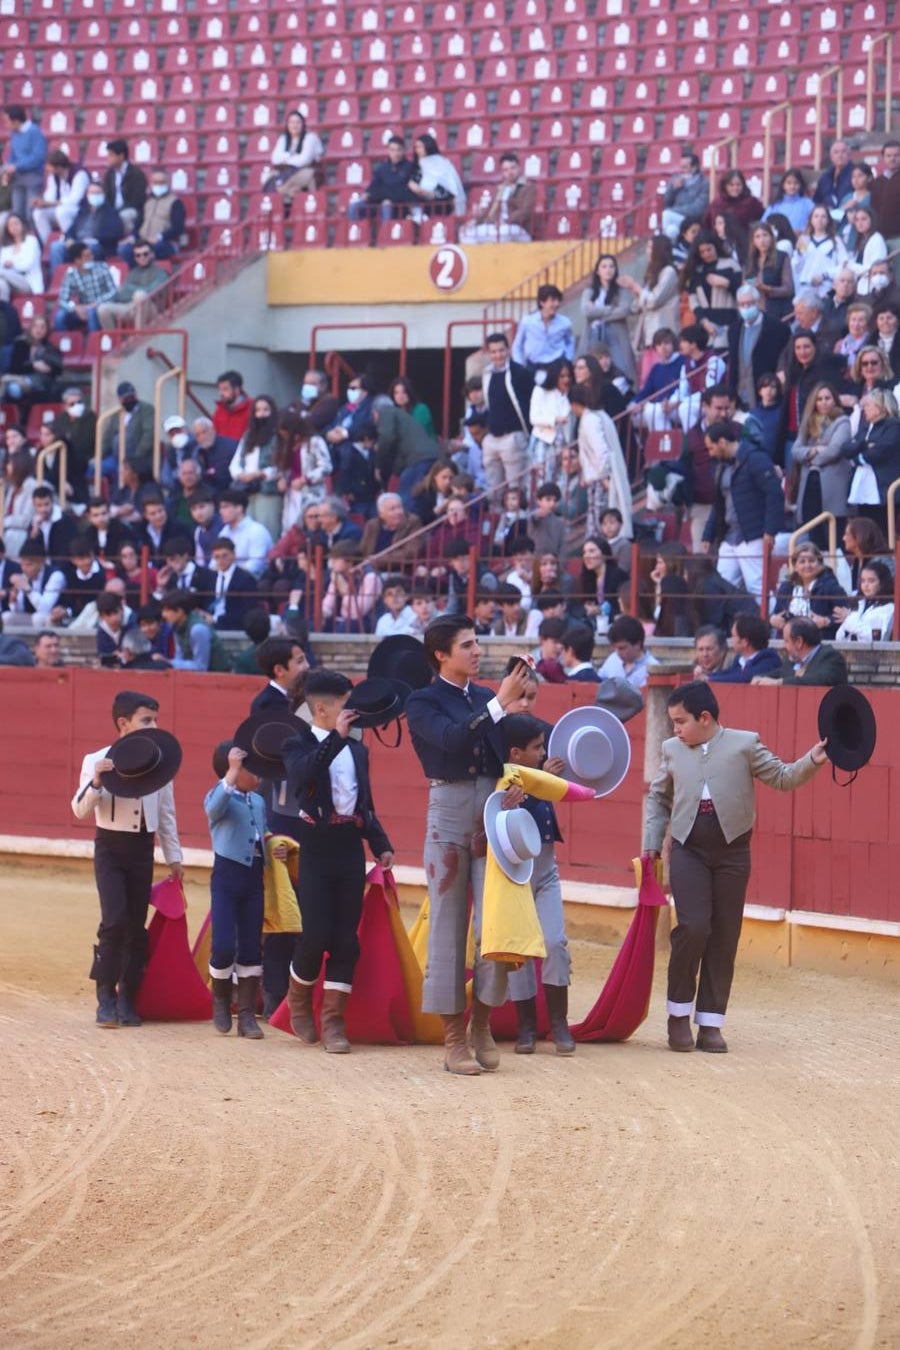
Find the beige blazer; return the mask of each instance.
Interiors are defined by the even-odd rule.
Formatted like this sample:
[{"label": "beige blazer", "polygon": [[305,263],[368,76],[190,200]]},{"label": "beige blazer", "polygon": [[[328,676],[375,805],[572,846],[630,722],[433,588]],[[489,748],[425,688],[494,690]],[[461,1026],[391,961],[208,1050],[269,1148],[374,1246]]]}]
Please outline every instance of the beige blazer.
[{"label": "beige blazer", "polygon": [[721,728],[704,747],[687,747],[674,737],[664,741],[660,769],[649,790],[644,828],[643,849],[660,851],[669,822],[674,839],[683,844],[689,836],[698,813],[704,781],[708,786],[725,839],[729,843],[752,828],[755,817],[754,779],[782,791],[791,791],[808,781],[819,768],[808,753],[794,763],[786,764],[765,747],[756,732]]}]

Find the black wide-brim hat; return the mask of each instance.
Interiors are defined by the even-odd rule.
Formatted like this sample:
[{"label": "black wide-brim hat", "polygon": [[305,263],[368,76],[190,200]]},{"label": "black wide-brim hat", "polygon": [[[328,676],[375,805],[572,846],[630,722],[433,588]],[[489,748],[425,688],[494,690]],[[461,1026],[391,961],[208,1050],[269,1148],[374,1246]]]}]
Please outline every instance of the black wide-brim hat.
[{"label": "black wide-brim hat", "polygon": [[233,744],[247,754],[242,766],[260,778],[279,780],[285,777],[285,768],[282,752],[285,743],[302,730],[304,724],[286,709],[263,711],[248,718],[240,724],[233,736]]},{"label": "black wide-brim hat", "polygon": [[876,719],[872,706],[860,690],[851,685],[839,685],[829,689],[821,701],[818,711],[818,730],[820,739],[827,741],[826,752],[835,768],[854,774],[868,763],[875,749],[877,733]]},{"label": "black wide-brim hat", "polygon": [[377,677],[401,682],[413,689],[425,688],[433,682],[434,672],[425,654],[423,642],[411,635],[394,635],[383,639],[372,652],[367,667],[367,678]]},{"label": "black wide-brim hat", "polygon": [[398,680],[380,677],[367,677],[355,686],[345,706],[358,714],[353,725],[362,728],[382,728],[402,715],[406,702],[412,691],[410,684]]},{"label": "black wide-brim hat", "polygon": [[157,728],[145,728],[130,733],[113,743],[107,757],[113,761],[114,769],[101,774],[101,783],[111,793],[122,798],[139,798],[158,791],[173,780],[182,762],[182,750],[180,744],[170,732]]}]

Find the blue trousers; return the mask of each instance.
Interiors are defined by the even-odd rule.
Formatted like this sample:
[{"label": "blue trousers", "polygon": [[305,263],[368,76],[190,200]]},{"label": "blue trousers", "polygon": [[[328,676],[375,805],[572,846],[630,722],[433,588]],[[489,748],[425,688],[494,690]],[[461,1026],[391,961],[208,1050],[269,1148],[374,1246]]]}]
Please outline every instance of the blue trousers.
[{"label": "blue trousers", "polygon": [[257,857],[249,867],[216,854],[211,875],[211,914],[212,934],[209,970],[213,978],[228,979],[235,968],[239,977],[262,975],[263,859]]}]

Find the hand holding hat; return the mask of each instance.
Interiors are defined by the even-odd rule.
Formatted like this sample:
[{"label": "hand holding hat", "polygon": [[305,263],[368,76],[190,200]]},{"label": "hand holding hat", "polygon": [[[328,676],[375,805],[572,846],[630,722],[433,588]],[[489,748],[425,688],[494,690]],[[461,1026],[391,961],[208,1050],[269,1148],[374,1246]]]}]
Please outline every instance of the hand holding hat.
[{"label": "hand holding hat", "polygon": [[859,770],[870,761],[876,745],[877,729],[875,715],[871,705],[860,690],[850,685],[839,685],[828,689],[820,704],[818,712],[818,728],[820,740],[812,749],[811,753],[815,762],[822,763],[816,757],[821,750],[832,762],[833,770],[840,769],[853,775],[845,786],[852,782]]},{"label": "hand holding hat", "polygon": [[148,727],[129,733],[112,744],[105,761],[99,761],[95,769],[103,786],[111,794],[126,798],[138,798],[157,792],[173,780],[182,762],[182,751],[179,743],[171,733],[160,728]]},{"label": "hand holding hat", "polygon": [[629,737],[620,719],[605,708],[584,706],[573,709],[562,717],[552,730],[548,748],[548,757],[560,757],[565,765],[564,779],[592,789],[596,797],[608,795],[619,786],[627,774],[631,760],[631,747]]},{"label": "hand holding hat", "polygon": [[243,764],[248,771],[260,778],[277,780],[285,777],[285,768],[282,753],[285,743],[300,732],[302,725],[295,716],[286,710],[269,710],[244,719],[233,735],[233,745],[246,753]]}]

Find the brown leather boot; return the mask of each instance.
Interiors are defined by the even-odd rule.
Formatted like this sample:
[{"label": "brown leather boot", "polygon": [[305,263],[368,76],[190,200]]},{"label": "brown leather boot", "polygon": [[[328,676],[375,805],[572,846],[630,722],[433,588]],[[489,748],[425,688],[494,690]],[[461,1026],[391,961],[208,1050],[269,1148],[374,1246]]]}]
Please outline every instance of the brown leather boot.
[{"label": "brown leather boot", "polygon": [[668,1015],[668,1045],[671,1050],[677,1052],[689,1052],[694,1050],[694,1044],[689,1015],[680,1016]]},{"label": "brown leather boot", "polygon": [[490,1029],[489,1020],[492,1008],[477,999],[473,999],[472,1011],[469,1028],[469,1035],[472,1051],[478,1063],[485,1072],[493,1072],[499,1069],[500,1063],[499,1053]]},{"label": "brown leather boot", "polygon": [[536,999],[532,998],[514,1001],[518,1023],[518,1034],[515,1049],[515,1054],[534,1054],[537,1040],[537,1008]]},{"label": "brown leather boot", "polygon": [[212,1019],[214,1028],[221,1034],[229,1034],[232,1028],[232,1014],[231,1010],[233,986],[230,974],[227,978],[212,978],[211,982],[212,996]]},{"label": "brown leather boot", "polygon": [[482,1072],[478,1063],[472,1056],[466,1039],[465,1018],[463,1012],[458,1014],[441,1016],[444,1032],[445,1055],[444,1068],[450,1073],[462,1076],[477,1076]]},{"label": "brown leather boot", "polygon": [[321,1018],[321,1031],[323,1047],[329,1053],[337,1054],[350,1053],[351,1046],[346,1036],[344,1020],[344,1012],[349,994],[341,989],[324,988]]},{"label": "brown leather boot", "polygon": [[256,1019],[256,1012],[259,982],[259,976],[244,976],[237,979],[237,996],[238,1006],[237,1029],[238,1037],[243,1037],[251,1039],[264,1039],[264,1033]]},{"label": "brown leather boot", "polygon": [[568,987],[544,985],[544,989],[551,1026],[551,1036],[555,1044],[556,1053],[562,1055],[570,1055],[575,1053],[576,1045],[567,1022],[568,1006]]},{"label": "brown leather boot", "polygon": [[301,1043],[310,1045],[318,1042],[319,1038],[313,1014],[313,1001],[314,985],[301,983],[292,974],[289,978],[287,998],[292,1033]]},{"label": "brown leather boot", "polygon": [[701,1051],[720,1054],[728,1052],[728,1046],[719,1027],[709,1026],[700,1026],[697,1033],[696,1048]]}]

